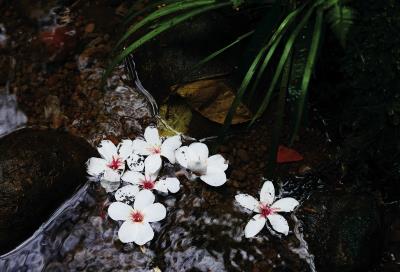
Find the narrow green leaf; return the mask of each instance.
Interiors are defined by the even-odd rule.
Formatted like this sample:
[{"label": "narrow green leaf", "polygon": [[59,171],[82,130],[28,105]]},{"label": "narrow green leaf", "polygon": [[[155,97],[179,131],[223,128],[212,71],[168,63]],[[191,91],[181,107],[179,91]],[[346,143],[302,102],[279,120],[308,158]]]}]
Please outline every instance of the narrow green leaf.
[{"label": "narrow green leaf", "polygon": [[164,22],[155,29],[142,36],[137,40],[131,44],[115,57],[111,64],[107,68],[103,76],[103,83],[110,74],[115,66],[122,62],[122,60],[138,48],[150,40],[167,30],[193,17],[205,12],[228,6],[231,2],[224,2],[222,3],[213,5],[196,9],[188,13],[183,14],[175,17]]},{"label": "narrow green leaf", "polygon": [[267,47],[271,47],[268,51],[268,52],[261,66],[260,67],[255,80],[251,89],[249,92],[249,101],[251,101],[255,93],[255,91],[271,59],[276,50],[276,49],[280,42],[290,25],[294,20],[297,15],[298,15],[302,8],[300,8],[290,13],[283,21],[277,30],[271,38],[267,45]]},{"label": "narrow green leaf", "polygon": [[285,46],[281,57],[273,77],[272,81],[264,98],[260,106],[252,120],[249,126],[250,126],[262,115],[269,104],[272,94],[281,75],[284,66],[292,49],[294,43],[296,39],[300,32],[307,22],[317,6],[321,4],[321,1],[318,1],[311,6],[298,25],[292,33],[287,41]]},{"label": "narrow green leaf", "polygon": [[292,20],[292,17],[296,16],[298,12],[294,11],[287,16],[280,25],[276,31],[272,36],[268,43],[261,48],[250,66],[238,90],[234,100],[232,103],[230,108],[226,116],[223,127],[219,135],[219,141],[221,142],[224,136],[229,128],[231,124],[232,120],[237,108],[241,102],[244,94],[247,89],[249,84],[255,73],[262,57],[265,53],[269,46],[275,42],[280,35],[284,29],[288,27],[288,23]]},{"label": "narrow green leaf", "polygon": [[142,20],[132,25],[125,33],[115,46],[115,48],[119,48],[120,45],[134,33],[141,28],[147,24],[163,17],[174,13],[198,7],[215,3],[215,0],[198,0],[194,2],[192,1],[181,1],[168,5],[157,10],[147,16]]},{"label": "narrow green leaf", "polygon": [[206,63],[210,61],[230,48],[238,43],[244,39],[248,37],[254,33],[254,30],[252,30],[240,36],[234,41],[226,46],[214,52],[203,59],[192,68],[191,70],[195,70],[197,69]]},{"label": "narrow green leaf", "polygon": [[259,52],[252,63],[247,72],[239,88],[227,114],[225,118],[224,124],[219,135],[218,140],[220,142],[223,140],[224,136],[229,128],[231,124],[232,120],[237,108],[241,102],[245,91],[247,88],[253,76],[256,71],[258,65],[267,47],[263,47]]},{"label": "narrow green leaf", "polygon": [[349,7],[340,5],[339,4],[335,4],[328,10],[327,15],[327,20],[333,32],[339,41],[343,48],[345,47],[349,31],[354,23],[354,15],[355,13],[353,9]]},{"label": "narrow green leaf", "polygon": [[305,101],[307,94],[310,80],[315,64],[317,54],[320,43],[321,35],[323,20],[323,9],[318,9],[315,23],[313,36],[307,61],[301,86],[301,91],[300,96],[298,102],[296,118],[294,129],[290,142],[293,143],[296,136],[298,132],[302,119],[304,108]]}]

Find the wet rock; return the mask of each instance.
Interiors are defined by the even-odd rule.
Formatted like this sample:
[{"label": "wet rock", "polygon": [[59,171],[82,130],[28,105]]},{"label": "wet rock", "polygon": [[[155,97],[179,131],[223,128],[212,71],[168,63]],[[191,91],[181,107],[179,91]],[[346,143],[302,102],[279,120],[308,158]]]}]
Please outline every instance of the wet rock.
[{"label": "wet rock", "polygon": [[[208,12],[207,14],[198,16],[177,26],[173,29],[161,35],[138,50],[134,55],[140,79],[143,83],[144,87],[151,91],[156,98],[161,100],[167,93],[171,86],[184,82],[188,82],[203,78],[230,73],[235,69],[236,61],[233,55],[238,55],[243,53],[238,46],[234,52],[230,51],[204,65],[194,72],[192,68],[197,64],[205,57],[236,39],[239,33],[243,33],[247,30],[244,26],[249,25],[243,22],[248,20],[245,15],[239,18],[235,16],[227,16],[222,12]],[[208,41],[212,36],[212,42]]]},{"label": "wet rock", "polygon": [[319,193],[314,195],[307,201],[303,204],[303,214],[301,219],[304,223],[304,228],[305,238],[308,242],[310,247],[310,251],[314,254],[318,271],[366,271],[371,267],[373,263],[379,259],[381,244],[383,240],[380,214],[377,202],[372,196],[361,194],[335,193]]},{"label": "wet rock", "polygon": [[84,140],[60,132],[44,130],[23,129],[8,135],[0,140],[0,250],[3,252],[16,246],[34,232],[55,209],[72,194],[76,187],[86,181],[85,161],[96,153]]}]

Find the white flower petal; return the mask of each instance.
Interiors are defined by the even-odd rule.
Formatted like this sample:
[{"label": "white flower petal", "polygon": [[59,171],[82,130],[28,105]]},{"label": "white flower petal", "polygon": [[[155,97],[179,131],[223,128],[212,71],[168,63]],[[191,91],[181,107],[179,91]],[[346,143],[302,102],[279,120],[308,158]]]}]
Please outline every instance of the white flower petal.
[{"label": "white flower petal", "polygon": [[157,181],[155,185],[155,189],[162,192],[167,193],[169,192],[174,193],[178,192],[180,188],[180,183],[178,179],[176,178],[166,178],[165,180],[161,180]]},{"label": "white flower petal", "polygon": [[121,178],[123,181],[134,184],[141,184],[141,182],[145,180],[145,176],[142,174],[138,172],[132,171],[126,171]]},{"label": "white flower petal", "polygon": [[117,147],[109,140],[102,140],[97,149],[99,153],[102,157],[103,158],[109,162],[112,161],[113,157],[117,155]]},{"label": "white flower petal", "polygon": [[160,156],[159,154],[155,154],[153,155],[149,155],[145,160],[145,172],[149,174],[156,174],[160,170],[162,165],[162,161]]},{"label": "white flower petal", "polygon": [[287,222],[285,218],[282,216],[278,214],[270,214],[272,215],[268,215],[267,217],[273,229],[278,232],[283,234],[287,235],[289,231],[289,227]]},{"label": "white flower petal", "polygon": [[151,154],[151,152],[152,146],[145,141],[141,139],[134,139],[132,143],[134,153],[138,153],[138,154],[147,156],[147,155]]},{"label": "white flower petal", "polygon": [[119,155],[122,159],[124,161],[131,155],[133,151],[133,147],[132,140],[127,139],[125,140],[124,140],[120,143],[119,143],[117,147],[117,151]]},{"label": "white flower petal", "polygon": [[107,168],[104,172],[104,173],[101,179],[106,181],[115,182],[119,182],[121,177],[120,173],[109,168]]},{"label": "white flower petal", "polygon": [[253,211],[258,212],[259,210],[259,201],[257,200],[253,197],[247,194],[239,194],[235,196],[235,200],[243,207]]},{"label": "white flower petal", "polygon": [[175,151],[175,158],[176,160],[182,167],[187,168],[188,166],[188,159],[186,154],[188,149],[188,146],[184,146],[179,148]]},{"label": "white flower petal", "polygon": [[166,180],[160,180],[156,182],[154,188],[156,190],[164,193],[168,193],[168,188],[166,184]]},{"label": "white flower petal", "polygon": [[139,234],[139,227],[140,223],[134,223],[130,221],[125,221],[121,226],[118,232],[118,237],[121,242],[126,243],[134,242]]},{"label": "white flower petal", "polygon": [[192,143],[189,147],[186,153],[188,160],[188,167],[186,167],[194,172],[203,174],[206,172],[207,166],[208,152],[208,148],[205,144],[201,143]]},{"label": "white flower petal", "polygon": [[165,140],[161,146],[161,155],[168,159],[171,163],[175,163],[175,152],[182,144],[180,135],[175,135],[177,136],[170,137]]},{"label": "white flower petal", "polygon": [[134,241],[137,244],[141,246],[148,242],[152,240],[154,236],[154,232],[149,223],[145,222],[143,222],[137,224],[137,234]]},{"label": "white flower petal", "polygon": [[266,181],[263,185],[260,194],[260,200],[268,205],[270,205],[273,203],[275,196],[275,191],[273,183],[270,181]]},{"label": "white flower petal", "polygon": [[134,209],[137,210],[141,211],[142,210],[146,207],[154,203],[155,197],[153,193],[151,191],[147,190],[142,190],[136,195],[134,205]]},{"label": "white flower petal", "polygon": [[147,222],[156,222],[161,220],[165,218],[166,216],[166,208],[160,203],[155,203],[153,204],[152,204],[143,209],[142,212],[144,216],[144,220]]},{"label": "white flower petal", "polygon": [[207,164],[208,166],[212,166],[221,170],[222,171],[223,171],[227,170],[228,166],[228,165],[226,162],[226,161],[222,155],[218,154],[212,156],[207,159]]},{"label": "white flower petal", "polygon": [[120,202],[112,202],[108,209],[108,213],[109,217],[116,221],[119,220],[124,220],[124,221],[129,219],[130,215],[133,211],[133,208],[130,206],[124,203]]},{"label": "white flower petal", "polygon": [[221,171],[212,171],[210,172],[206,171],[208,172],[204,175],[200,176],[200,179],[204,181],[206,183],[211,186],[217,187],[223,185],[227,180],[225,172]]},{"label": "white flower petal", "polygon": [[144,169],[144,156],[136,153],[133,153],[129,155],[126,160],[128,166],[130,170],[135,171],[143,171]]},{"label": "white flower petal", "polygon": [[259,214],[257,214],[253,216],[253,217],[247,224],[245,228],[245,237],[248,238],[253,237],[259,233],[265,225],[266,221],[266,219],[262,216]]},{"label": "white flower petal", "polygon": [[148,127],[145,129],[144,136],[144,137],[147,143],[153,146],[161,146],[161,140],[159,136],[159,134],[157,128],[153,127]]},{"label": "white flower petal", "polygon": [[180,189],[180,183],[179,179],[175,178],[166,178],[166,184],[168,188],[168,189],[171,193],[175,193],[179,191]]},{"label": "white flower petal", "polygon": [[189,145],[190,154],[191,156],[195,156],[195,160],[196,159],[203,161],[207,160],[209,153],[208,146],[203,143],[196,142]]},{"label": "white flower petal", "polygon": [[93,157],[89,159],[86,164],[87,166],[87,173],[92,176],[96,177],[103,173],[107,168],[107,161],[101,158],[100,158]]},{"label": "white flower petal", "polygon": [[299,205],[299,202],[293,198],[289,197],[285,198],[283,198],[275,202],[271,207],[271,208],[276,209],[276,212],[289,212],[293,211],[294,208]]},{"label": "white flower petal", "polygon": [[115,192],[115,199],[118,201],[123,201],[128,200],[132,201],[136,195],[140,190],[138,186],[134,185],[127,185],[119,189]]}]

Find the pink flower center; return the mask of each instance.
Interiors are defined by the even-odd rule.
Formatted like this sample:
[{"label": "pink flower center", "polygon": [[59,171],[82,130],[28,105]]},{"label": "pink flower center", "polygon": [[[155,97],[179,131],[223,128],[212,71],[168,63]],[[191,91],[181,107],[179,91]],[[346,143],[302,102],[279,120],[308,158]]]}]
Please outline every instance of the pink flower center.
[{"label": "pink flower center", "polygon": [[135,212],[132,212],[131,216],[131,220],[134,222],[141,222],[145,219],[144,218],[143,214],[138,211],[133,211]]},{"label": "pink flower center", "polygon": [[274,209],[269,207],[268,205],[264,204],[260,204],[259,210],[261,215],[266,218],[269,215],[273,214],[275,211]]},{"label": "pink flower center", "polygon": [[141,182],[143,189],[151,190],[154,189],[155,183],[154,181],[150,180],[144,180]]},{"label": "pink flower center", "polygon": [[115,170],[119,169],[122,164],[122,159],[117,156],[113,156],[112,161],[108,164],[106,165],[110,168],[114,170]]},{"label": "pink flower center", "polygon": [[161,154],[161,147],[159,146],[153,146],[148,149],[151,154]]}]

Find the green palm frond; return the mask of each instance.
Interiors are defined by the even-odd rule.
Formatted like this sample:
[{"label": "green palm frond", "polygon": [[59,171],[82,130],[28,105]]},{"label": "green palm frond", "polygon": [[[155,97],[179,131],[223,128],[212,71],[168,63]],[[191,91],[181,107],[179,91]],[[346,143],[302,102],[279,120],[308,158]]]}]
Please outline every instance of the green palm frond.
[{"label": "green palm frond", "polygon": [[172,28],[177,25],[193,17],[206,12],[228,6],[230,5],[230,2],[223,2],[221,3],[216,3],[192,10],[186,13],[178,15],[170,19],[168,19],[159,24],[157,27],[143,35],[128,46],[120,53],[116,56],[106,70],[103,76],[103,84],[105,79],[109,76],[115,66],[122,62],[126,57],[138,48],[149,41],[167,30]]},{"label": "green palm frond", "polygon": [[[350,30],[354,22],[355,12],[350,7],[343,5],[342,0],[309,0],[297,8],[287,10],[280,7],[288,4],[277,0],[271,6],[271,1],[251,0],[166,0],[153,2],[142,10],[136,12],[133,8],[128,11],[125,23],[131,25],[117,43],[115,49],[120,51],[114,58],[104,74],[103,80],[110,74],[113,68],[141,46],[162,33],[195,16],[224,7],[231,6],[235,9],[253,5],[263,6],[267,5],[269,11],[257,28],[240,35],[233,41],[207,56],[191,69],[193,71],[249,37],[253,36],[252,41],[257,42],[257,50],[251,49],[250,59],[245,66],[243,78],[228,112],[219,136],[220,142],[224,137],[232,122],[233,117],[238,107],[244,99],[250,104],[255,94],[260,95],[261,101],[254,110],[255,114],[249,125],[250,126],[263,115],[274,97],[278,98],[277,102],[276,121],[274,129],[271,152],[276,153],[286,105],[286,100],[294,101],[294,119],[291,138],[292,144],[302,124],[310,81],[314,70],[325,24],[329,27],[344,47]],[[266,83],[266,79],[270,80],[264,91],[260,90],[261,82]],[[143,19],[131,24],[137,17],[145,15]],[[133,42],[127,43],[133,35],[137,36]],[[276,154],[271,154],[270,159],[275,159]],[[273,71],[270,77],[266,71]],[[284,16],[280,13],[285,10]],[[121,49],[124,44],[125,48]]]}]

